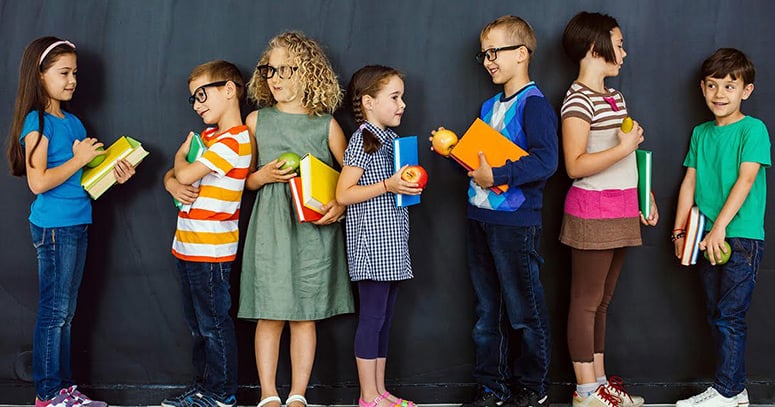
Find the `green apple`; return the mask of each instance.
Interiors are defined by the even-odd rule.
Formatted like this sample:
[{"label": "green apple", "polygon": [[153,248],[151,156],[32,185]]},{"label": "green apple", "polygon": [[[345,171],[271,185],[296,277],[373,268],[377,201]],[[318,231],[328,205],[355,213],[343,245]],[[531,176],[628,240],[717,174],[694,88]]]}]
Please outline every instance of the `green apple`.
[{"label": "green apple", "polygon": [[[729,259],[731,255],[732,250],[728,242],[724,241],[724,245],[726,253],[722,251],[721,254],[717,252],[716,257],[716,265],[722,265],[726,263]],[[709,259],[708,252],[706,249],[704,256],[708,261]]]},{"label": "green apple", "polygon": [[[86,164],[86,167],[91,168],[93,168],[99,165],[104,161],[106,154],[102,154],[94,157],[91,161]],[[98,147],[97,150],[100,151],[104,151],[104,147]]]},{"label": "green apple", "polygon": [[283,170],[290,168],[293,170],[291,172],[298,174],[298,171],[300,163],[300,156],[292,152],[286,152],[277,157],[277,161],[286,161],[280,169]]}]

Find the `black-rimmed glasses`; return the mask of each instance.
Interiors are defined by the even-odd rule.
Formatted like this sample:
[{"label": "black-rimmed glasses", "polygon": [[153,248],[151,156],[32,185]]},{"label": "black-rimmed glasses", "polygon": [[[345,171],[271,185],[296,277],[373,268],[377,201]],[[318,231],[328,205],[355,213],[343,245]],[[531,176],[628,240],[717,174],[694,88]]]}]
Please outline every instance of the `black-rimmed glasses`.
[{"label": "black-rimmed glasses", "polygon": [[[195,102],[204,103],[207,99],[207,94],[205,89],[208,87],[215,87],[222,86],[226,85],[229,81],[225,80],[223,81],[219,81],[206,84],[199,87],[195,90],[193,94],[189,97],[188,101],[192,106]],[[238,87],[243,86],[238,83],[233,83]]]},{"label": "black-rimmed glasses", "polygon": [[265,79],[269,79],[273,77],[276,72],[281,79],[287,79],[291,77],[293,73],[299,68],[295,66],[282,65],[278,67],[274,67],[265,63],[264,65],[259,65],[255,68],[260,76]]},{"label": "black-rimmed glasses", "polygon": [[491,48],[477,53],[475,56],[477,62],[481,64],[484,61],[485,57],[490,61],[493,61],[497,59],[497,52],[501,51],[514,50],[518,49],[524,46],[530,54],[533,51],[524,44],[518,44],[520,45],[515,45],[495,48]]}]

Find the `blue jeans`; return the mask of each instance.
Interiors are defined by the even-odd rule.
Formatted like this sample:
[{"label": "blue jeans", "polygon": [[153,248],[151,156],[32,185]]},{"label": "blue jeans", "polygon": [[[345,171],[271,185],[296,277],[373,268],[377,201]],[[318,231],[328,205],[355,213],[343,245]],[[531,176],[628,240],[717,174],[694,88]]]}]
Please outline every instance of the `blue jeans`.
[{"label": "blue jeans", "polygon": [[[473,330],[473,338],[476,348],[476,363],[473,375],[477,382],[493,391],[500,400],[510,399],[512,376],[522,386],[526,387],[542,396],[547,392],[547,376],[550,359],[550,333],[548,313],[542,285],[539,278],[539,270],[544,261],[538,252],[541,232],[541,226],[522,227],[498,225],[468,220],[468,264],[473,287],[475,292],[477,321]],[[521,351],[518,358],[510,354],[509,345],[510,334],[522,330]]]},{"label": "blue jeans", "polygon": [[717,360],[715,381],[713,387],[725,397],[733,397],[745,388],[745,354],[747,333],[746,314],[750,306],[752,294],[756,281],[765,241],[741,238],[727,238],[733,253],[728,262],[720,266],[712,266],[705,258],[697,259],[706,299],[707,318],[716,343]]},{"label": "blue jeans", "polygon": [[229,312],[231,306],[230,281],[231,262],[213,263],[184,261],[177,258],[177,267],[180,274],[184,313],[193,338],[193,350],[192,359],[195,375],[194,382],[196,386],[222,401],[237,392],[237,350],[234,324]]},{"label": "blue jeans", "polygon": [[37,251],[39,296],[37,315],[33,343],[33,377],[36,388],[37,397],[42,400],[51,400],[59,390],[72,384],[70,347],[71,341],[71,323],[75,313],[78,293],[84,270],[88,237],[88,225],[80,225],[67,227],[43,228],[30,224],[33,245]]}]

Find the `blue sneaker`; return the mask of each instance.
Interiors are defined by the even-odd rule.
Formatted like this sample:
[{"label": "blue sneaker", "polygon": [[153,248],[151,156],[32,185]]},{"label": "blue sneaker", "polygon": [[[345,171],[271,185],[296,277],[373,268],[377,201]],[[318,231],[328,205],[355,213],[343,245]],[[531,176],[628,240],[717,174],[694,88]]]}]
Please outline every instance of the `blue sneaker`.
[{"label": "blue sneaker", "polygon": [[236,398],[233,394],[222,401],[217,399],[213,396],[207,393],[205,393],[198,397],[194,397],[194,407],[236,407]]},{"label": "blue sneaker", "polygon": [[194,405],[195,400],[202,396],[201,392],[197,386],[192,386],[185,391],[181,394],[177,396],[164,399],[161,403],[161,407],[190,407]]}]

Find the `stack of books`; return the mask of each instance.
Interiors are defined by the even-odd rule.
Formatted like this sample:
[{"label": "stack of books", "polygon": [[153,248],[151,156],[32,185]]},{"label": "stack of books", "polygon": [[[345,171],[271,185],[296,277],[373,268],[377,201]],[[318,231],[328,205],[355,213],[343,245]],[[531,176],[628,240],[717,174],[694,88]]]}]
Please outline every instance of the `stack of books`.
[{"label": "stack of books", "polygon": [[85,168],[82,175],[81,184],[93,200],[96,200],[116,182],[114,171],[113,171],[117,162],[122,159],[126,159],[131,165],[136,166],[149,154],[142,146],[140,142],[128,136],[122,136],[106,149],[105,158],[98,166],[91,168]]},{"label": "stack of books", "polygon": [[686,235],[684,239],[684,245],[681,256],[681,265],[688,266],[696,264],[697,258],[700,251],[699,244],[703,236],[705,221],[704,215],[700,212],[698,207],[694,206],[690,211],[690,214],[685,227],[685,231]]},{"label": "stack of books", "polygon": [[324,213],[323,209],[325,205],[335,199],[336,189],[339,173],[320,159],[308,153],[301,158],[299,171],[301,176],[292,178],[289,183],[294,210],[300,223],[313,221],[321,219]]}]

